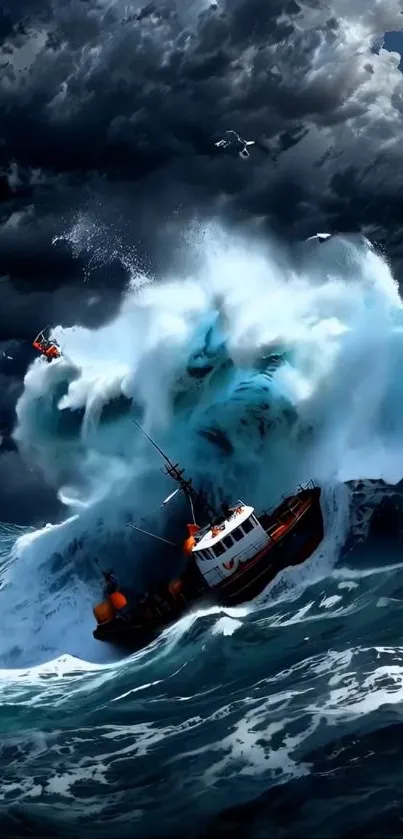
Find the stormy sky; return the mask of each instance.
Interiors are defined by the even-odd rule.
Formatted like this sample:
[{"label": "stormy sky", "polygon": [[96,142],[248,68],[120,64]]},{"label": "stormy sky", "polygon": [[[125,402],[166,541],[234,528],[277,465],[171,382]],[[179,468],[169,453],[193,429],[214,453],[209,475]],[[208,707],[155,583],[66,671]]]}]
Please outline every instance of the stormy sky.
[{"label": "stormy sky", "polygon": [[[97,325],[114,312],[129,276],[121,254],[129,255],[157,277],[174,265],[181,233],[189,220],[222,217],[228,225],[257,225],[288,241],[322,230],[360,230],[384,245],[398,278],[403,275],[403,77],[400,64],[403,47],[401,0],[303,0],[157,0],[147,3],[124,0],[3,0],[0,9],[0,454],[1,520],[28,522],[57,513],[52,491],[22,463],[9,437],[14,421],[14,408],[31,355],[30,340],[45,323]],[[229,127],[259,143],[248,162],[215,153],[213,143]],[[73,247],[63,240],[51,241],[73,229]]]}]

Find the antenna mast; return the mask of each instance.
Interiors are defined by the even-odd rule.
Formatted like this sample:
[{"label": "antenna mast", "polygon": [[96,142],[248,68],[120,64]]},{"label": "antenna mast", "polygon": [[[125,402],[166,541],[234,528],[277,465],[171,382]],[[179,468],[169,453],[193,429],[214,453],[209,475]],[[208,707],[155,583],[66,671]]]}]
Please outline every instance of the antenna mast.
[{"label": "antenna mast", "polygon": [[179,468],[179,463],[174,464],[158,445],[147,433],[141,425],[141,424],[131,417],[132,423],[140,430],[143,435],[158,452],[165,462],[165,469],[163,473],[169,476],[178,483],[185,495],[195,502],[203,503],[208,509],[214,513],[213,509],[203,497],[196,491],[192,485],[192,479],[187,480],[182,476],[185,470]]}]

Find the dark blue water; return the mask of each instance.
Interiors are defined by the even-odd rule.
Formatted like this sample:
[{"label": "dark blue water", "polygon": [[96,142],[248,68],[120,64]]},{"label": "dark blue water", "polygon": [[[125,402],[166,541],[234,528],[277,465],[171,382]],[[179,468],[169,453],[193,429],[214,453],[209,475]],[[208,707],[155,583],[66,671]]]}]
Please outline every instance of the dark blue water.
[{"label": "dark blue water", "polygon": [[2,836],[160,837],[222,835],[325,837],[352,836],[357,829],[371,837],[392,835],[399,830],[401,807],[399,791],[403,679],[403,647],[401,641],[403,590],[398,551],[389,545],[382,556],[367,543],[340,560],[327,579],[236,614],[213,610],[187,618],[146,651],[113,665],[82,669],[80,663],[66,658],[35,671],[1,673],[1,744],[0,751]]}]

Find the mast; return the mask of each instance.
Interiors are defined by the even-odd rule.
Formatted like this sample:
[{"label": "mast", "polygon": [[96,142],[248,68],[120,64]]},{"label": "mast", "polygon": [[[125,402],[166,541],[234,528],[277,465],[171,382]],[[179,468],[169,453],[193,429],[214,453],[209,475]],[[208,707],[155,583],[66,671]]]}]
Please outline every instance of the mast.
[{"label": "mast", "polygon": [[187,480],[183,476],[185,470],[180,468],[178,463],[174,464],[170,459],[154,440],[150,437],[140,423],[132,417],[130,417],[133,424],[140,430],[143,435],[162,457],[165,463],[165,468],[163,473],[169,476],[178,483],[180,488],[189,499],[191,505],[193,517],[194,515],[193,503],[198,503],[204,506],[207,511],[215,515],[215,511],[206,499],[198,492],[194,488],[192,484],[192,479]]}]

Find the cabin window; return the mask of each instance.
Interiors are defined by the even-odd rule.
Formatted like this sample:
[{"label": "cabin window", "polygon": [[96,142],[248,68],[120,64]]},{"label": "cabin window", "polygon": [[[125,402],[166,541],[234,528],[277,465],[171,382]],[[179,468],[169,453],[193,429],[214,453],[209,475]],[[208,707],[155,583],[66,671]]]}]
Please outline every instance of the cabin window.
[{"label": "cabin window", "polygon": [[212,553],[211,549],[204,549],[206,550],[198,551],[197,554],[197,558],[201,559],[202,560],[209,560],[213,558],[214,558],[214,554]]},{"label": "cabin window", "polygon": [[245,533],[249,533],[254,527],[254,525],[250,517],[244,521],[242,526]]},{"label": "cabin window", "polygon": [[232,535],[227,535],[222,541],[222,543],[226,549],[230,549],[233,546],[234,542]]},{"label": "cabin window", "polygon": [[236,542],[240,541],[243,537],[242,527],[237,527],[231,534],[233,538]]},{"label": "cabin window", "polygon": [[211,549],[215,557],[217,557],[221,555],[225,552],[225,549],[221,541],[215,544],[215,545],[211,547]]}]

